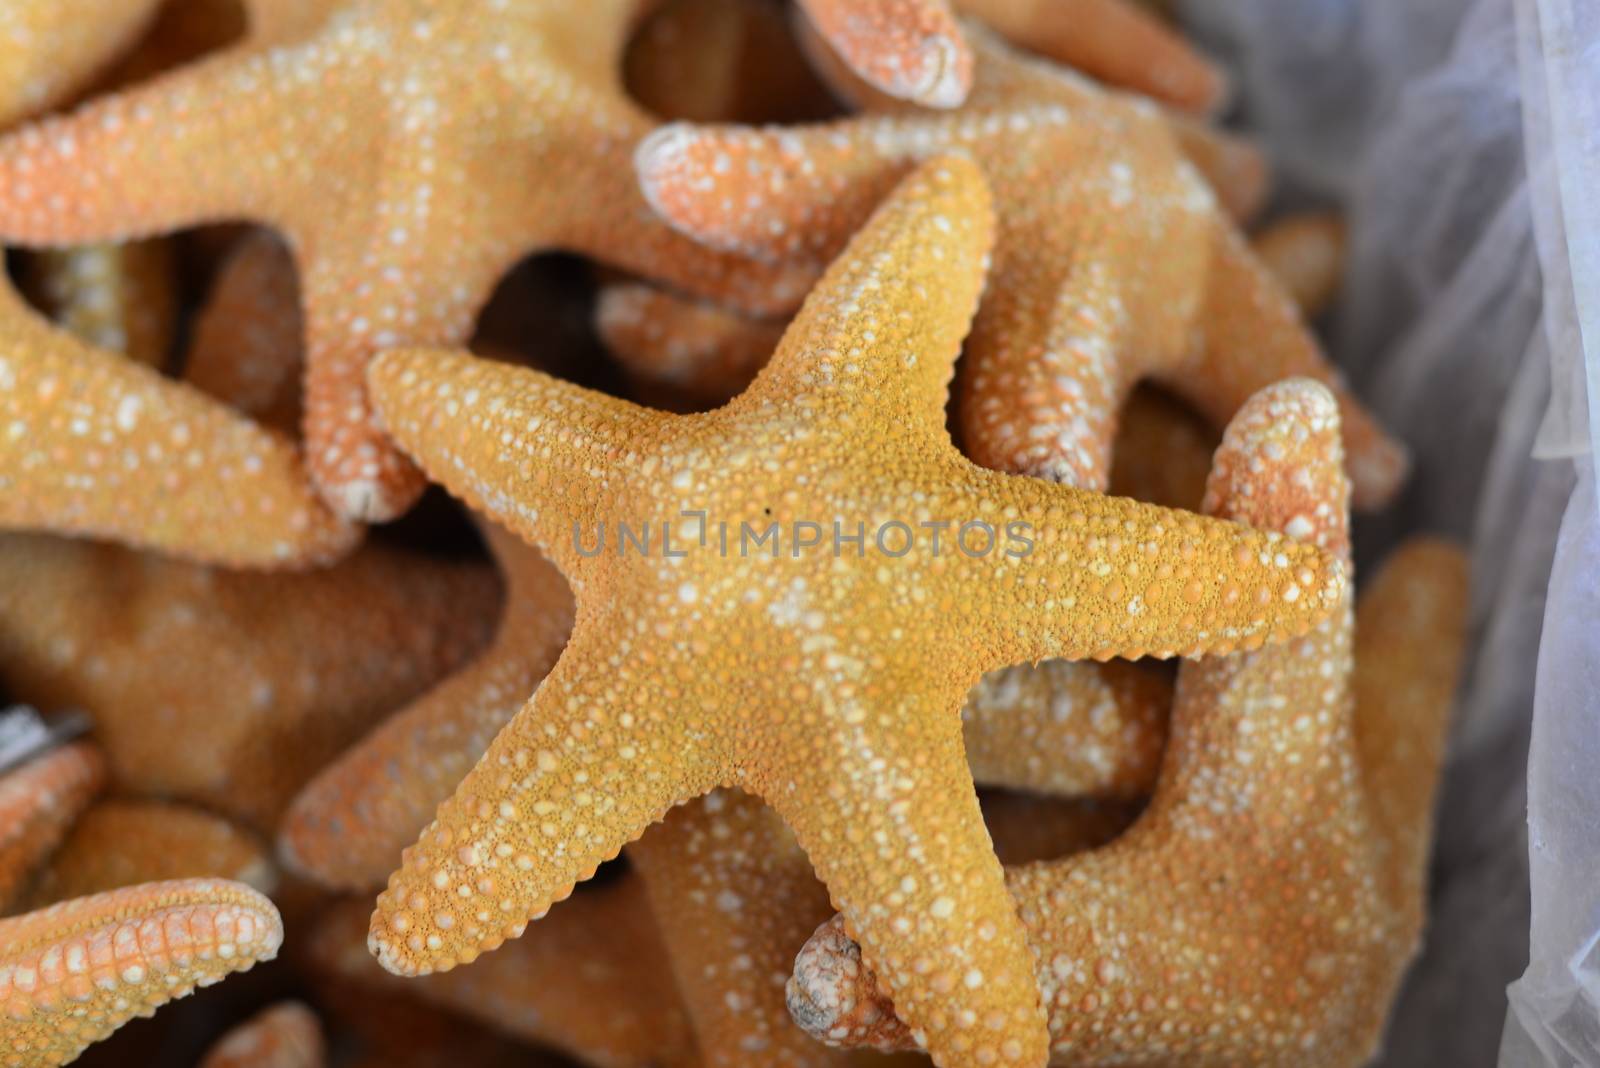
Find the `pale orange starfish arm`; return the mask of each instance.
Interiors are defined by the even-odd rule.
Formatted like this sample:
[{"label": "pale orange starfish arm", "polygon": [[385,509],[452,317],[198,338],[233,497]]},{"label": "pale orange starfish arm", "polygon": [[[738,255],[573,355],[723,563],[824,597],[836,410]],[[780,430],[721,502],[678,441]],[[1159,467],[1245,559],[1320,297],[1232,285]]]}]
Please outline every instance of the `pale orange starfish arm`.
[{"label": "pale orange starfish arm", "polygon": [[29,1065],[64,1065],[135,1016],[149,1015],[166,1002],[275,956],[283,936],[280,918],[270,901],[250,887],[219,880],[197,879],[140,885],[72,901],[0,922],[0,1048]]},{"label": "pale orange starfish arm", "polygon": [[69,744],[37,757],[0,777],[0,909],[7,909],[38,868],[67,835],[72,824],[100,790],[106,778],[105,761],[99,750],[87,742]]},{"label": "pale orange starfish arm", "polygon": [[106,800],[91,807],[76,822],[59,850],[52,856],[31,889],[27,908],[37,909],[62,901],[139,884],[187,878],[212,877],[243,883],[269,894],[277,883],[276,871],[260,840],[242,828],[201,809],[162,801]]},{"label": "pale orange starfish arm", "polygon": [[782,337],[783,327],[775,322],[747,318],[715,305],[692,301],[649,286],[634,284],[619,284],[603,288],[595,307],[595,326],[603,342],[635,379],[682,391],[689,400],[715,406],[742,392],[765,364]]},{"label": "pale orange starfish arm", "polygon": [[282,567],[326,563],[344,553],[359,539],[360,530],[337,519],[316,500],[294,444],[255,425],[202,394],[114,354],[91,348],[44,322],[9,291],[0,293],[0,385],[0,526],[105,537],[182,556],[240,567]]},{"label": "pale orange starfish arm", "polygon": [[831,914],[828,894],[788,830],[771,810],[754,798],[737,790],[720,790],[675,809],[626,850],[645,887],[682,996],[694,1026],[700,1057],[707,1068],[742,1068],[754,1059],[771,1068],[832,1068],[849,1063],[848,1055],[818,1044],[792,1023],[785,1005],[784,984],[794,956],[818,924]]},{"label": "pale orange starfish arm", "polygon": [[1337,213],[1305,213],[1285,217],[1254,235],[1250,241],[1253,253],[1283,285],[1307,318],[1315,318],[1328,308],[1336,293],[1344,270],[1346,234],[1342,218]]},{"label": "pale orange starfish arm", "polygon": [[931,107],[952,108],[964,102],[972,82],[972,58],[961,29],[945,0],[800,0],[810,20],[842,60],[860,77],[888,95]]},{"label": "pale orange starfish arm", "polygon": [[199,1068],[323,1068],[327,1060],[327,1051],[321,1025],[315,1013],[302,1002],[288,1001],[272,1006],[229,1030],[207,1053]]},{"label": "pale orange starfish arm", "polygon": [[964,15],[976,17],[1018,45],[1071,66],[1110,85],[1131,89],[1190,112],[1212,113],[1226,104],[1230,88],[1226,72],[1199,52],[1157,16],[1131,0],[954,0],[954,7]]},{"label": "pale orange starfish arm", "polygon": [[362,549],[330,568],[282,576],[220,571],[98,544],[34,535],[0,535],[0,670],[12,695],[43,708],[77,707],[89,711],[119,784],[142,793],[193,801],[247,822],[257,830],[271,830],[287,802],[312,774],[389,713],[462,664],[489,639],[498,601],[497,582],[488,568],[438,561],[375,546]]},{"label": "pale orange starfish arm", "polygon": [[96,245],[65,250],[34,253],[24,261],[21,286],[56,323],[91,346],[124,354],[134,361],[161,370],[169,362],[176,325],[178,292],[171,246],[163,240]]},{"label": "pale orange starfish arm", "polygon": [[698,1063],[692,1031],[672,980],[671,966],[637,876],[625,872],[614,884],[585,888],[531,928],[524,937],[469,967],[421,978],[399,979],[380,969],[366,950],[366,907],[357,901],[330,908],[314,932],[310,955],[317,964],[347,978],[393,990],[460,1013],[507,1034],[566,1052],[584,1062],[627,1068],[690,1068]]},{"label": "pale orange starfish arm", "polygon": [[221,268],[206,301],[194,318],[190,347],[183,368],[183,379],[194,387],[249,414],[264,425],[288,433],[297,433],[300,423],[300,374],[303,362],[304,335],[296,268],[288,248],[274,234],[260,229],[241,239]]},{"label": "pale orange starfish arm", "polygon": [[136,41],[161,5],[161,0],[17,0],[0,8],[0,128],[64,102]]},{"label": "pale orange starfish arm", "polygon": [[278,832],[281,851],[292,868],[330,886],[355,890],[381,887],[407,845],[413,842],[504,726],[554,665],[572,627],[572,597],[564,579],[540,553],[495,526],[482,527],[507,582],[504,612],[494,642],[471,664],[392,717],[323,771],[300,792]]}]

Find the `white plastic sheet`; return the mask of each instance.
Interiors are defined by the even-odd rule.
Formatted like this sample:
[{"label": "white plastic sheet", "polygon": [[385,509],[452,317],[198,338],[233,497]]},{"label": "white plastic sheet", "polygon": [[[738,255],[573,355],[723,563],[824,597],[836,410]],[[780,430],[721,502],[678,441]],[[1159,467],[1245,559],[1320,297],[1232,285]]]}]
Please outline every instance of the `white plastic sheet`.
[{"label": "white plastic sheet", "polygon": [[1473,632],[1441,798],[1429,935],[1399,1001],[1380,1063],[1395,1066],[1600,1067],[1600,645],[1600,524],[1591,475],[1600,398],[1600,2],[1575,0],[1189,0],[1181,8],[1192,29],[1239,72],[1242,121],[1268,141],[1296,200],[1333,198],[1348,208],[1353,240],[1333,348],[1355,384],[1415,450],[1417,477],[1396,510],[1358,525],[1360,559],[1369,563],[1408,531],[1440,531],[1472,546]]}]

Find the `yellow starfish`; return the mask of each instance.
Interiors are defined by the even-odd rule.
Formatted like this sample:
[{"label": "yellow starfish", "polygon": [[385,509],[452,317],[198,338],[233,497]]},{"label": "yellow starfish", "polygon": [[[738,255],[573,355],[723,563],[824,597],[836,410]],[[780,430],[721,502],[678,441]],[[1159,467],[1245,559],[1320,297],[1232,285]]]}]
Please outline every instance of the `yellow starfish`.
[{"label": "yellow starfish", "polygon": [[[1137,380],[1155,376],[1220,426],[1255,389],[1292,374],[1310,375],[1337,386],[1337,377],[1274,279],[1251,254],[1181,150],[1166,120],[1145,101],[1096,89],[1062,71],[1025,60],[975,30],[968,35],[980,52],[979,82],[970,105],[950,115],[893,114],[794,128],[667,126],[642,143],[636,159],[648,198],[674,225],[720,248],[781,259],[831,253],[915,161],[952,149],[972,153],[995,185],[999,219],[994,270],[963,361],[957,401],[965,449],[983,465],[1098,489],[1106,484],[1117,409]],[[1376,426],[1350,394],[1340,392],[1358,502],[1378,505],[1395,491],[1405,471],[1404,452]]]},{"label": "yellow starfish", "polygon": [[392,518],[412,501],[424,483],[370,422],[362,383],[366,362],[383,346],[461,342],[503,270],[534,250],[561,248],[581,252],[709,296],[791,304],[800,295],[783,270],[738,263],[686,240],[651,218],[628,171],[627,154],[652,123],[623,93],[617,65],[642,0],[603,0],[577,8],[565,0],[465,0],[447,5],[408,0],[271,3],[251,2],[251,32],[243,43],[144,85],[91,102],[71,116],[39,122],[0,141],[0,236],[23,243],[83,242],[158,232],[220,219],[243,218],[271,224],[287,236],[300,263],[309,349],[306,400],[308,463],[325,496],[345,517]]},{"label": "yellow starfish", "polygon": [[10,1068],[37,1068],[64,1064],[135,1016],[148,1015],[166,1002],[275,956],[283,937],[280,917],[270,901],[249,887],[220,880],[195,879],[139,885],[72,901],[0,921],[0,1063]]},{"label": "yellow starfish", "polygon": [[246,884],[264,893],[272,893],[277,881],[275,869],[260,840],[243,828],[201,809],[168,802],[113,799],[99,802],[84,812],[35,880],[29,895],[27,909],[39,909],[58,902],[138,884],[187,878],[214,877]]},{"label": "yellow starfish", "polygon": [[200,1064],[200,1068],[321,1068],[326,1062],[326,1044],[316,1014],[302,1002],[288,1001],[272,1006],[233,1028],[214,1045]]},{"label": "yellow starfish", "polygon": [[[674,803],[730,782],[761,795],[785,818],[906,1002],[924,1020],[957,1000],[977,1013],[980,1045],[1016,1064],[1042,1060],[1044,1037],[1026,951],[984,831],[961,749],[957,707],[985,669],[1029,659],[1228,651],[1306,629],[1339,602],[1344,571],[1326,555],[1274,535],[976,467],[956,452],[944,429],[944,397],[958,347],[977,300],[993,226],[987,187],[971,162],[935,160],[906,180],[817,285],[757,383],[727,407],[695,417],[655,413],[530,372],[435,350],[386,352],[368,377],[386,427],[447,488],[542,548],[571,581],[579,604],[574,634],[555,669],[445,805],[378,900],[371,945],[390,970],[415,974],[464,963],[516,934]],[[617,547],[617,523],[654,528],[657,556]],[[975,1038],[953,1022],[931,1039],[947,1062]],[[833,523],[867,540],[835,556],[819,538]],[[932,550],[924,523],[949,524],[942,550]],[[741,554],[737,539],[763,533],[779,541]],[[660,540],[662,522],[677,523],[675,557]],[[594,544],[597,520],[612,524],[607,546]]]},{"label": "yellow starfish", "polygon": [[[1151,806],[1135,826],[1106,849],[1008,871],[1010,890],[1029,929],[1051,1028],[1054,1065],[1181,1063],[1354,1067],[1372,1055],[1404,967],[1418,944],[1433,795],[1462,640],[1466,574],[1460,552],[1425,541],[1403,549],[1373,584],[1356,625],[1350,609],[1290,645],[1181,668],[1168,753]],[[1302,533],[1329,550],[1347,554],[1347,486],[1341,470],[1336,407],[1323,387],[1298,379],[1262,391],[1235,418],[1218,453],[1206,499],[1211,512]],[[850,971],[854,954],[837,919],[822,929],[797,960],[790,1005],[807,1028],[834,1041],[899,1048],[916,1040],[869,969]],[[1354,656],[1373,660],[1370,682],[1351,691],[1352,633],[1364,631]]]},{"label": "yellow starfish", "polygon": [[163,0],[13,0],[0,7],[0,128],[62,103],[118,58],[119,54],[132,45],[150,23]]},{"label": "yellow starfish", "polygon": [[0,910],[8,909],[38,867],[66,836],[72,824],[103,786],[106,777],[104,758],[93,745],[81,741],[54,749],[0,776]]}]

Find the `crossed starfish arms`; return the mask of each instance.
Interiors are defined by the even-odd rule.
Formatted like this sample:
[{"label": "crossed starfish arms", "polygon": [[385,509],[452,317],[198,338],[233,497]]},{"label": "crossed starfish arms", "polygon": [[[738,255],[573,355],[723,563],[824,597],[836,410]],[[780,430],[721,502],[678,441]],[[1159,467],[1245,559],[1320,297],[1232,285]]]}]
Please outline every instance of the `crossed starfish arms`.
[{"label": "crossed starfish arms", "polygon": [[249,887],[217,879],[190,879],[134,886],[71,901],[0,922],[0,1044],[9,1065],[62,1065],[137,1015],[148,1015],[162,1004],[275,956],[283,937],[280,915],[267,898]]},{"label": "crossed starfish arms", "polygon": [[[1359,705],[1351,702],[1352,624],[1349,614],[1292,643],[1235,658],[1182,667],[1169,747],[1152,805],[1128,833],[1104,849],[1056,862],[1008,869],[1008,882],[1034,948],[1057,1064],[1091,1064],[1173,1059],[1305,1065],[1354,1065],[1371,1056],[1400,975],[1418,940],[1431,804],[1463,636],[1466,575],[1460,551],[1425,540],[1403,548],[1374,581],[1353,630],[1371,629],[1357,645]],[[1264,524],[1308,523],[1313,540],[1339,552],[1346,536],[1331,403],[1301,383],[1286,383],[1245,409],[1263,421],[1231,430],[1213,474],[1210,503]],[[855,972],[847,918],[824,925],[797,961],[790,1006],[812,1033],[845,1044],[908,1049],[918,1042],[868,967]]]}]

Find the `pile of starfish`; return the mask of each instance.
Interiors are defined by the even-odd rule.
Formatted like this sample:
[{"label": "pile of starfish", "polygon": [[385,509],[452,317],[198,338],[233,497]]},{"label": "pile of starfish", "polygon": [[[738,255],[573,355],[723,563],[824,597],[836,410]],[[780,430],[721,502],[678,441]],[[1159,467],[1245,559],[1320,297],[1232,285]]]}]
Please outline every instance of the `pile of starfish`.
[{"label": "pile of starfish", "polygon": [[1343,384],[1313,331],[1344,270],[1338,217],[1303,213],[1259,225],[1272,180],[1261,149],[1220,125],[1229,80],[1150,5],[1134,0],[89,0],[11,0],[0,20],[0,242],[14,252],[0,299],[0,690],[39,711],[84,713],[87,735],[53,735],[0,772],[0,1064],[425,1065],[757,1066],[1359,1065],[1372,1056],[1423,925],[1433,800],[1463,640],[1467,576],[1459,549],[1418,536],[1355,585],[1349,513],[1385,507],[1407,479],[1406,451]]}]

